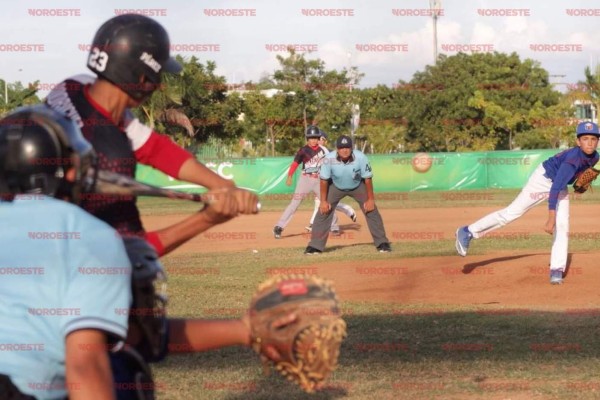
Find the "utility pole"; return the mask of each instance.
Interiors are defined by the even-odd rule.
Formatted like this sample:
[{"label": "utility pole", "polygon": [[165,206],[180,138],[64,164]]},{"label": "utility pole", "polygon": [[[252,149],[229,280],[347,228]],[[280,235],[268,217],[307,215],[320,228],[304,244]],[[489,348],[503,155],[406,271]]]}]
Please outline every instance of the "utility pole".
[{"label": "utility pole", "polygon": [[[354,148],[358,148],[355,141],[355,133],[358,128],[360,121],[360,108],[358,104],[351,103],[350,108],[351,106],[351,112],[352,114],[350,122],[351,130],[351,137],[353,144]],[[351,59],[352,55],[349,51],[347,54],[348,58],[349,70],[349,74],[351,79],[349,91],[352,92],[353,86],[355,82],[356,76],[355,72],[352,67],[352,63]],[[350,96],[350,101],[353,102],[352,96]]]},{"label": "utility pole", "polygon": [[437,33],[437,20],[441,13],[441,0],[429,0],[430,6],[430,10],[432,11],[433,27],[433,41],[434,61],[434,65],[438,64],[437,63],[438,57]]}]

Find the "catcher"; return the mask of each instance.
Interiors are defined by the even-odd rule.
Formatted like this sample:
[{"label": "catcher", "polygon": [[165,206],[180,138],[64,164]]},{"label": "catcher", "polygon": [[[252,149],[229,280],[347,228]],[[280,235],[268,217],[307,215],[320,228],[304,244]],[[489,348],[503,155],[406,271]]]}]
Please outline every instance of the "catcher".
[{"label": "catcher", "polygon": [[[92,147],[85,141],[76,125],[62,115],[43,106],[36,106],[19,110],[2,120],[0,126],[0,207],[4,212],[4,218],[14,222],[11,229],[3,230],[4,241],[12,251],[0,253],[0,265],[12,272],[0,280],[0,316],[5,323],[0,325],[0,343],[8,343],[0,360],[0,398],[13,400],[54,399],[87,399],[92,398],[149,400],[155,398],[151,371],[145,361],[161,360],[167,353],[201,351],[236,345],[252,346],[264,359],[273,361],[282,373],[295,378],[304,390],[313,391],[335,367],[345,324],[339,317],[335,295],[329,284],[316,278],[274,279],[263,285],[252,301],[252,313],[236,320],[166,319],[166,278],[155,249],[142,238],[128,237],[121,240],[112,228],[74,205],[59,200],[78,201],[82,194],[93,192],[95,184],[91,170],[95,157]],[[80,233],[78,246],[59,245],[53,240],[28,241],[28,233],[64,231]],[[81,273],[82,264],[94,270],[117,265],[133,273]],[[224,196],[201,212],[220,212]],[[64,290],[48,292],[59,280]],[[19,265],[35,266],[40,272],[22,271],[35,269]],[[41,162],[60,159],[63,163]]]},{"label": "catcher", "polygon": [[569,209],[568,184],[574,183],[575,190],[580,193],[588,188],[597,175],[593,167],[599,160],[597,149],[600,132],[597,124],[590,122],[580,122],[576,128],[576,140],[577,146],[564,151],[548,159],[538,166],[529,179],[526,185],[514,201],[506,208],[492,213],[469,225],[458,228],[456,232],[456,249],[459,255],[466,256],[470,242],[474,238],[478,238],[519,218],[534,206],[548,198],[548,217],[544,227],[544,231],[554,236],[550,260],[550,284],[562,284],[567,263],[569,223]]},{"label": "catcher", "polygon": [[314,391],[336,367],[341,342],[345,334],[346,323],[340,318],[336,296],[330,283],[315,277],[277,277],[264,282],[252,299],[249,313],[238,320],[214,320],[165,318],[166,293],[158,288],[165,287],[166,277],[155,249],[142,239],[133,237],[123,239],[133,270],[132,282],[133,304],[129,319],[127,343],[114,352],[111,361],[116,386],[133,386],[134,391],[118,391],[119,399],[154,400],[154,389],[151,372],[145,361],[158,361],[168,353],[205,351],[235,345],[252,346],[265,363],[273,362],[277,370],[308,392]]}]

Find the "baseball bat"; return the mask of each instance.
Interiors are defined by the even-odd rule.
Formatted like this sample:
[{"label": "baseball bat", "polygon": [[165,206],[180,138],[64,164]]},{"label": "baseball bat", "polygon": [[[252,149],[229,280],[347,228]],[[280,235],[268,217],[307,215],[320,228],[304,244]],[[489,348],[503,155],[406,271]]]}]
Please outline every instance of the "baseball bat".
[{"label": "baseball bat", "polygon": [[[208,205],[215,201],[210,194],[206,194],[188,193],[159,187],[137,181],[129,177],[116,173],[104,170],[98,170],[97,173],[94,193],[117,196],[143,196],[162,197],[174,199],[179,199],[202,203]],[[260,212],[261,204],[257,202],[257,207]]]}]

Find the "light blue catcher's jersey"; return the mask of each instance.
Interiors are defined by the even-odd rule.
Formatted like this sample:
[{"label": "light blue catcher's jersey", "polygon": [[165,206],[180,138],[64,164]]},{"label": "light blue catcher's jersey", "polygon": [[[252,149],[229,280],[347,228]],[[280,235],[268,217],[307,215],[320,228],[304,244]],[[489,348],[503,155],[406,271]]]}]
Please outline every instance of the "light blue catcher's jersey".
[{"label": "light blue catcher's jersey", "polygon": [[341,190],[352,190],[359,186],[362,179],[373,177],[372,169],[365,154],[358,150],[353,150],[350,160],[345,163],[337,159],[337,151],[332,151],[326,155],[320,170],[320,179],[332,179],[334,185]]},{"label": "light blue catcher's jersey", "polygon": [[[74,205],[42,195],[21,195],[11,202],[0,202],[0,325],[0,374],[8,375],[21,392],[42,399],[66,398],[65,365],[65,341],[68,334],[79,329],[98,329],[120,338],[126,337],[127,313],[120,312],[131,305],[131,275],[130,264],[122,240],[110,226]],[[101,349],[82,349],[82,351],[101,351]]]}]

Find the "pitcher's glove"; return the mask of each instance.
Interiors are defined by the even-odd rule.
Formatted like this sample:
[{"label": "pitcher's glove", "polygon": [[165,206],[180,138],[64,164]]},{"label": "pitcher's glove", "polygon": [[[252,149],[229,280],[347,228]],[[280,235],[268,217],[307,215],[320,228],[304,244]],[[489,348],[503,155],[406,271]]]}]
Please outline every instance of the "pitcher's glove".
[{"label": "pitcher's glove", "polygon": [[592,182],[597,178],[600,173],[600,170],[593,167],[588,168],[579,175],[573,184],[574,191],[577,193],[583,193],[587,191],[591,186]]},{"label": "pitcher's glove", "polygon": [[[311,392],[321,387],[323,382],[337,366],[341,343],[346,334],[346,324],[340,315],[337,298],[330,282],[314,276],[279,276],[270,279],[260,285],[250,304],[249,317],[253,349],[260,355],[268,371],[269,361],[273,363],[277,370],[289,379],[295,381],[305,392]],[[279,357],[272,357],[274,348]]]}]

